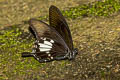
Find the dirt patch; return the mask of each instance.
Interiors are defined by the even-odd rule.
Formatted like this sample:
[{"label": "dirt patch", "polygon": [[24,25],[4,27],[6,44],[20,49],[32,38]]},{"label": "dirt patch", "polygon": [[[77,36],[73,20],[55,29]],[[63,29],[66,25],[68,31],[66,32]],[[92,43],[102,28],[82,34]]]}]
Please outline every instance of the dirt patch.
[{"label": "dirt patch", "polygon": [[[12,52],[12,48],[7,50],[9,51],[8,55],[6,50],[1,56],[0,54],[0,79],[7,80],[120,80],[120,22],[120,16],[118,13],[116,16],[112,16],[108,18],[102,17],[97,17],[99,18],[94,17],[90,17],[75,19],[67,19],[67,21],[70,27],[72,34],[74,42],[75,47],[79,48],[79,53],[74,61],[55,61],[48,63],[42,64],[38,62],[33,58],[21,58],[21,53],[20,53]],[[32,1],[32,0],[27,1],[19,0],[20,1],[14,0],[15,1],[11,0],[7,1],[0,1],[1,6],[0,7],[1,8],[0,12],[0,25],[3,27],[15,24],[18,24],[22,22],[22,21],[26,21],[30,18],[36,17],[43,16],[48,14],[48,9],[51,4],[53,4],[60,8],[62,10],[85,3],[87,3],[87,0],[80,3],[80,0],[71,0],[63,1],[65,0],[58,1],[48,0],[40,1],[36,0]],[[24,49],[23,47],[19,49],[19,48],[15,47],[18,52],[20,51],[20,49]],[[24,26],[28,26],[28,24],[22,24],[21,27]],[[28,43],[30,39],[28,39],[27,44],[30,44]],[[63,3],[62,5],[61,7],[61,3]]]},{"label": "dirt patch", "polygon": [[5,0],[7,1],[1,0],[0,3],[0,26],[1,26],[0,28],[2,28],[6,26],[10,26],[12,25],[19,24],[23,21],[29,20],[31,18],[36,18],[40,16],[43,16],[48,15],[48,10],[50,6],[50,5],[54,5],[61,9],[61,10],[66,9],[70,7],[78,6],[78,5],[86,3],[93,1],[95,0],[88,1],[88,0],[83,1],[81,0],[65,0],[67,1],[62,0],[58,1],[60,0],[33,0],[35,1],[31,0],[28,1],[24,0]]}]

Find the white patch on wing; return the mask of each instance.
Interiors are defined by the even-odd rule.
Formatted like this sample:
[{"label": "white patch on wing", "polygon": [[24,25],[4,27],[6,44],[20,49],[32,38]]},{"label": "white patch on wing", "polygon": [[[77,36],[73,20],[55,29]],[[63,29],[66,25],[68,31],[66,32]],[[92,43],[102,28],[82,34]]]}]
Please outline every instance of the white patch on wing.
[{"label": "white patch on wing", "polygon": [[52,43],[48,42],[49,41],[44,41],[44,45],[45,44],[52,46]]},{"label": "white patch on wing", "polygon": [[34,45],[35,48],[37,48],[37,45]]},{"label": "white patch on wing", "polygon": [[37,51],[34,49],[33,48],[32,53],[35,53]]},{"label": "white patch on wing", "polygon": [[53,59],[53,57],[49,57],[52,59]]},{"label": "white patch on wing", "polygon": [[46,52],[47,54],[51,52],[48,52],[50,51]]},{"label": "white patch on wing", "polygon": [[46,38],[43,38],[43,40],[46,40]]},{"label": "white patch on wing", "polygon": [[51,48],[53,47],[45,44],[39,43],[38,44],[39,46],[45,48]]},{"label": "white patch on wing", "polygon": [[[48,38],[42,37],[41,36],[41,41],[42,39],[43,43],[41,43],[37,41],[37,43],[39,44],[35,45],[35,48],[38,48],[38,46],[36,45],[39,45],[39,49],[41,52],[44,52],[48,54],[50,53],[50,51],[52,48],[54,41],[54,40]],[[47,41],[47,39],[48,39],[48,40]]]},{"label": "white patch on wing", "polygon": [[39,48],[41,52],[42,50],[43,52],[46,51],[50,51],[52,49],[48,48],[50,49],[43,48]]},{"label": "white patch on wing", "polygon": [[48,56],[51,56],[51,54],[48,54]]},{"label": "white patch on wing", "polygon": [[43,39],[43,37],[40,38]]},{"label": "white patch on wing", "polygon": [[51,41],[49,42],[53,43],[55,42],[51,39]]}]

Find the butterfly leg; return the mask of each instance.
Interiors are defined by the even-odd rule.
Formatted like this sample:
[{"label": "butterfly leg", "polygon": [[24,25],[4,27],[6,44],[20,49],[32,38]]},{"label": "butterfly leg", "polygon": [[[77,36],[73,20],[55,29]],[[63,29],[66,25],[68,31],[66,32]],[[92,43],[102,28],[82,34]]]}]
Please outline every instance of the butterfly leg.
[{"label": "butterfly leg", "polygon": [[22,57],[33,57],[33,54],[32,54],[28,52],[23,52],[22,55]]}]

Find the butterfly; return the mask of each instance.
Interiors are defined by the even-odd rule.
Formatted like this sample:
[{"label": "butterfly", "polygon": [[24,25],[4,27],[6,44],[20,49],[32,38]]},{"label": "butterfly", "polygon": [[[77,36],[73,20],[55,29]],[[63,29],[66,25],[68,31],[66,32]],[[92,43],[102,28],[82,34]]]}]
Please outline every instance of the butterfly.
[{"label": "butterfly", "polygon": [[78,53],[78,49],[73,47],[73,42],[70,30],[66,21],[64,17],[60,11],[56,6],[51,5],[49,9],[49,24],[51,25],[49,25],[44,22],[40,20],[35,19],[31,19],[28,21],[29,25],[29,30],[33,35],[35,39],[34,46],[32,52],[24,52],[22,53],[22,57],[33,57],[38,61],[41,63],[48,62],[55,60],[66,60],[66,59],[70,60],[75,59],[75,57]]}]

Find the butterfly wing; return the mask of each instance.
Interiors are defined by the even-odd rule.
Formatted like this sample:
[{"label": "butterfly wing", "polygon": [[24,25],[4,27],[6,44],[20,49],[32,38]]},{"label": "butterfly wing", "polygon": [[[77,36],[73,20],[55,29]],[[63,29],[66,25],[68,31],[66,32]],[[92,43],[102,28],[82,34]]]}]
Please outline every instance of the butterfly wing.
[{"label": "butterfly wing", "polygon": [[67,23],[64,17],[58,8],[52,5],[49,10],[49,22],[51,27],[55,28],[55,29],[63,38],[68,46],[70,50],[73,50],[73,43],[70,31]]},{"label": "butterfly wing", "polygon": [[53,60],[57,60],[66,59],[69,55],[68,56],[69,52],[68,54],[69,49],[68,47],[62,38],[56,30],[45,23],[44,22],[33,19],[32,18],[29,22],[30,27],[29,28],[30,32],[33,34],[36,39],[34,47],[32,53],[30,54],[26,52],[25,51],[22,55],[23,57],[32,56],[40,62],[47,62]]}]

